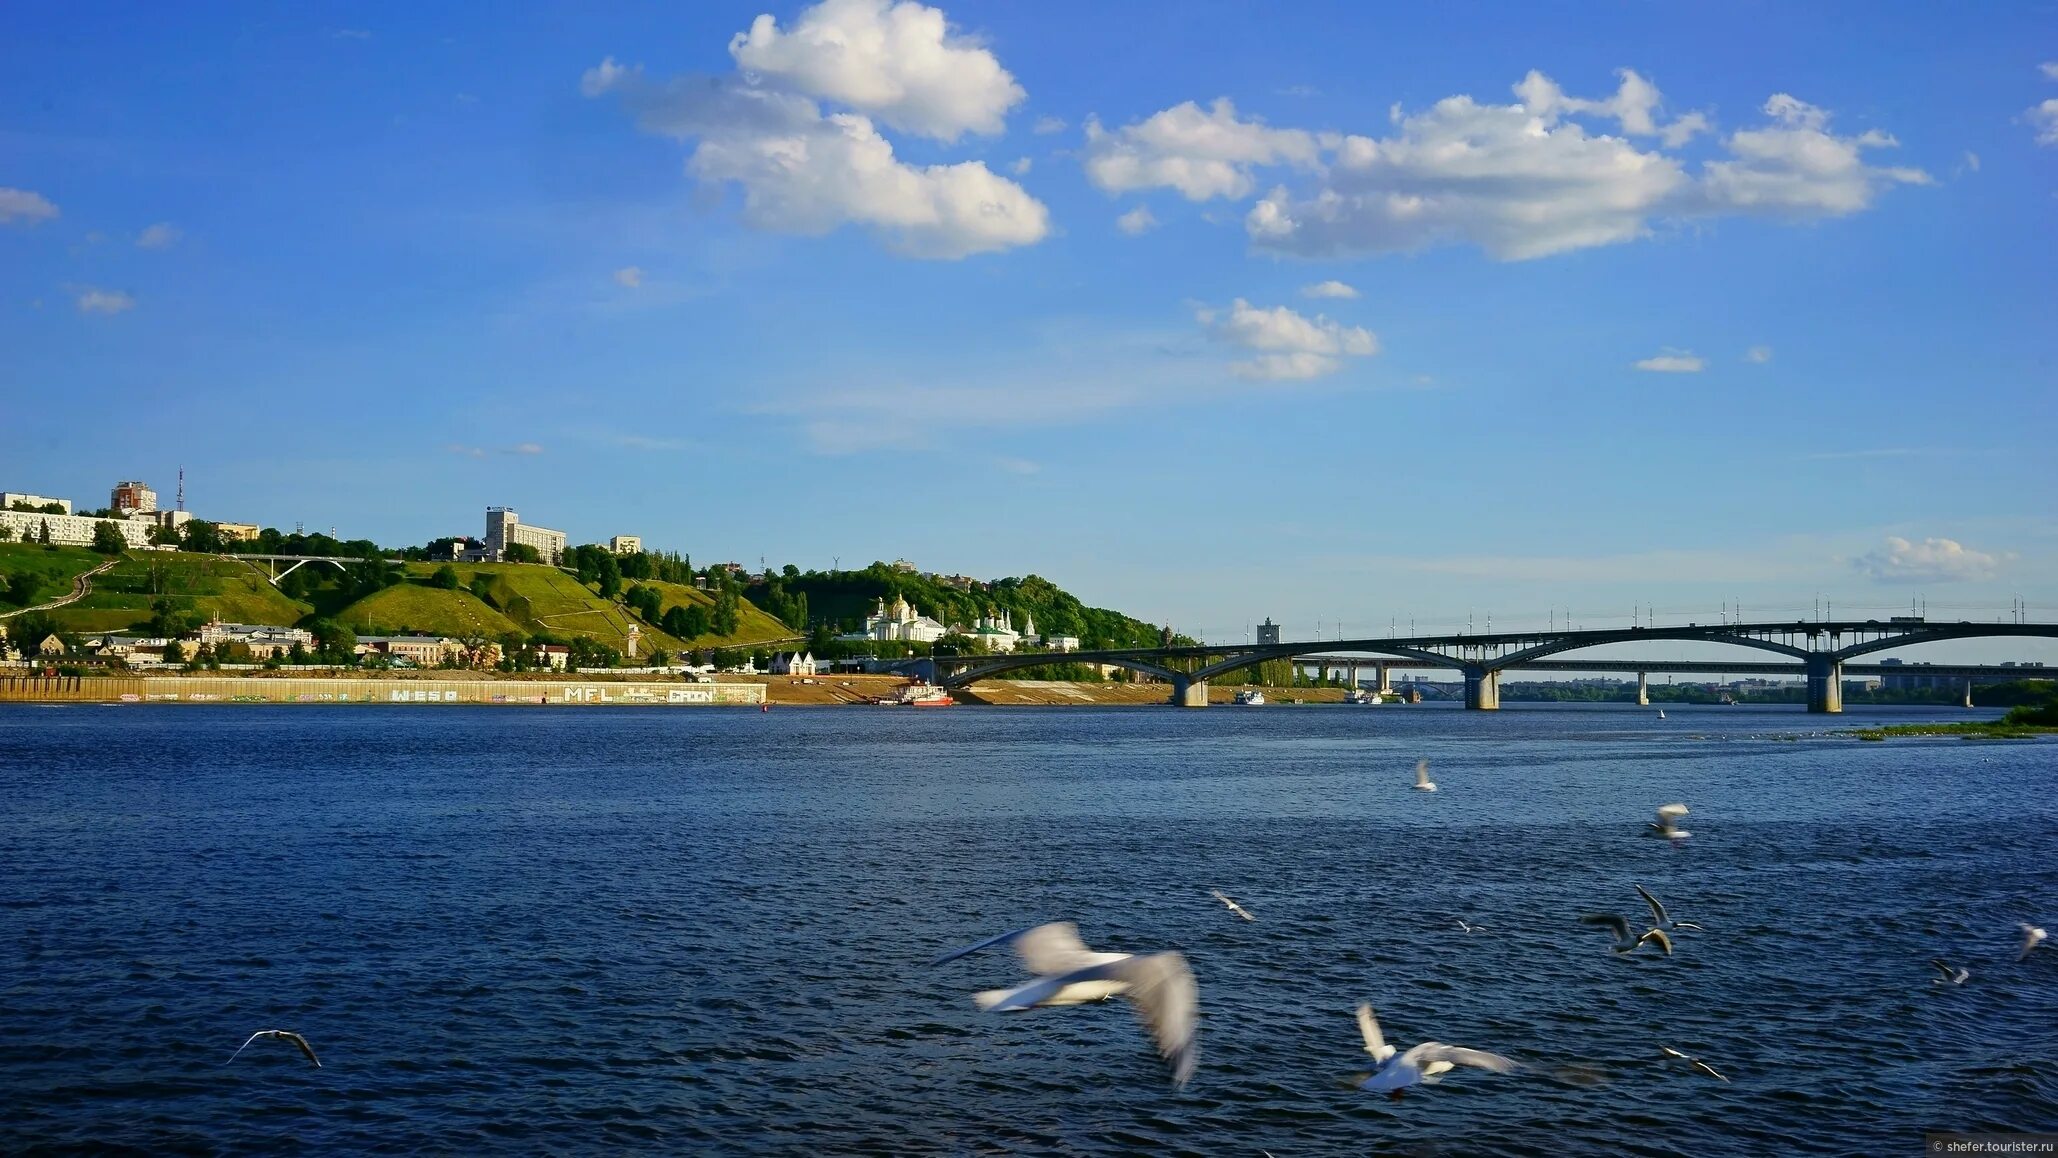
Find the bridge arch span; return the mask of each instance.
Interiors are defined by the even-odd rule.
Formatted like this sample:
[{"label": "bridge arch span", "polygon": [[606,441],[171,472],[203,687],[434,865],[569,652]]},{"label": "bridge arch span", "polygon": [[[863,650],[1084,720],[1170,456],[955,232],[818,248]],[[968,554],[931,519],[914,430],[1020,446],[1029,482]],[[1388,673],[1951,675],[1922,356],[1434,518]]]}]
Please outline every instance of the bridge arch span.
[{"label": "bridge arch span", "polygon": [[[1310,641],[1236,655],[1198,669],[1189,678],[1196,680],[1208,680],[1220,675],[1280,659],[1291,659],[1304,655],[1336,655],[1337,642]],[[1378,654],[1367,654],[1362,662],[1369,667],[1387,660],[1410,660],[1433,666],[1462,670],[1466,665],[1464,661],[1434,652],[1399,646],[1381,646],[1376,649]],[[1351,650],[1372,653],[1375,648],[1353,644]]]},{"label": "bridge arch span", "polygon": [[1119,667],[1157,678],[1169,684],[1200,678],[1140,659],[1114,655],[1097,655],[1090,659],[1067,659],[1068,652],[1014,654],[992,657],[988,661],[939,676],[937,683],[946,688],[960,688],[983,679],[1009,671],[1065,663],[1081,663]]},{"label": "bridge arch span", "polygon": [[1856,643],[1837,650],[1833,655],[1841,662],[1861,655],[1930,643],[1973,638],[1994,638],[2005,637],[2058,639],[2058,625],[1953,623],[1930,625],[1930,629]]},{"label": "bridge arch span", "polygon": [[[1704,628],[1667,629],[1656,628],[1613,633],[1603,638],[1591,638],[1590,633],[1578,639],[1552,641],[1482,662],[1478,665],[1487,671],[1499,671],[1556,654],[1621,643],[1661,640],[1730,645],[1769,651],[1806,661],[1813,653],[1805,648],[1741,634],[1710,636]],[[1625,661],[1625,669],[1634,669],[1634,661]]]}]

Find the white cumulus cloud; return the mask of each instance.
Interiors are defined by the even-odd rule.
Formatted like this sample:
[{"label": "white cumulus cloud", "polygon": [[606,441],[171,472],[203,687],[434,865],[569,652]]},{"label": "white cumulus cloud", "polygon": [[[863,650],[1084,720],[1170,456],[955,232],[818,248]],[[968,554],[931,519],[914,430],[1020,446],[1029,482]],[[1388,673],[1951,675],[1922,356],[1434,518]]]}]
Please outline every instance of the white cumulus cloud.
[{"label": "white cumulus cloud", "polygon": [[1116,227],[1125,234],[1133,236],[1141,234],[1155,228],[1159,223],[1147,206],[1140,206],[1119,216],[1116,220]]},{"label": "white cumulus cloud", "polygon": [[1968,548],[1956,541],[1945,538],[1927,538],[1918,544],[1897,536],[1888,536],[1882,546],[1852,560],[1856,568],[1878,582],[1941,582],[1986,580],[1994,575],[2001,561],[1997,556]]},{"label": "white cumulus cloud", "polygon": [[1680,373],[1698,373],[1705,368],[1705,360],[1689,351],[1666,348],[1660,354],[1634,362],[1634,367],[1639,370],[1651,372]]},{"label": "white cumulus cloud", "polygon": [[1229,98],[1218,98],[1206,112],[1190,101],[1160,112],[1139,123],[1108,131],[1093,117],[1086,122],[1085,172],[1096,186],[1111,193],[1158,187],[1172,188],[1194,202],[1217,197],[1242,198],[1254,190],[1253,167],[1283,163],[1311,167],[1319,158],[1316,136],[1300,130],[1270,128],[1255,119],[1239,119]]},{"label": "white cumulus cloud", "polygon": [[2040,63],[2039,68],[2042,75],[2047,79],[2058,80],[2058,61],[2049,61]]},{"label": "white cumulus cloud", "polygon": [[[1781,93],[1764,105],[1765,123],[1719,139],[1720,157],[1695,166],[1672,151],[1713,127],[1703,113],[1666,117],[1658,88],[1634,71],[1623,70],[1613,95],[1595,100],[1570,96],[1548,77],[1533,71],[1514,87],[1516,102],[1506,104],[1453,95],[1418,113],[1394,108],[1388,136],[1322,134],[1312,188],[1274,187],[1246,213],[1245,228],[1256,248],[1311,258],[1416,250],[1441,244],[1470,244],[1501,260],[1522,260],[1645,237],[1654,220],[1736,215],[1795,220],[1858,213],[1893,185],[1931,183],[1920,169],[1874,166],[1866,154],[1898,144],[1877,129],[1844,136],[1832,131],[1828,112]],[[1202,189],[1237,197],[1256,167],[1277,162],[1253,160],[1230,166]],[[1175,174],[1159,174],[1155,183],[1172,186]]]},{"label": "white cumulus cloud", "polygon": [[614,271],[612,278],[617,284],[625,288],[635,289],[642,286],[644,278],[644,272],[640,267],[632,266],[626,266]]},{"label": "white cumulus cloud", "polygon": [[1347,326],[1319,315],[1312,320],[1287,307],[1260,308],[1239,297],[1227,311],[1204,308],[1196,312],[1197,320],[1217,339],[1252,352],[1254,356],[1231,364],[1237,376],[1255,380],[1292,380],[1318,378],[1342,370],[1344,357],[1366,357],[1378,353],[1377,336],[1362,327]]},{"label": "white cumulus cloud", "polygon": [[1058,117],[1046,115],[1037,118],[1032,127],[1032,132],[1038,135],[1048,135],[1062,132],[1067,126],[1067,122],[1063,119]]},{"label": "white cumulus cloud", "polygon": [[76,308],[81,312],[108,315],[118,314],[134,308],[134,298],[126,292],[115,290],[105,290],[88,287],[80,290],[75,297]]},{"label": "white cumulus cloud", "polygon": [[0,187],[0,225],[21,222],[32,223],[57,217],[59,213],[58,207],[46,198],[32,191],[9,187]]},{"label": "white cumulus cloud", "polygon": [[161,222],[150,225],[142,230],[137,237],[135,244],[139,247],[149,249],[164,249],[175,245],[183,236],[182,231],[169,223]]},{"label": "white cumulus cloud", "polygon": [[848,106],[878,119],[890,127],[949,142],[967,131],[991,135],[1002,131],[1007,110],[1027,96],[1025,91],[981,43],[952,33],[941,10],[908,0],[825,0],[803,12],[785,31],[771,15],[758,15],[747,32],[734,36],[728,50],[741,69],[779,87]]},{"label": "white cumulus cloud", "polygon": [[2024,117],[2036,131],[2036,143],[2046,146],[2058,145],[2058,98],[2050,98],[2026,111]]},{"label": "white cumulus cloud", "polygon": [[1745,354],[1745,360],[1750,363],[1759,364],[1769,363],[1772,359],[1773,353],[1772,349],[1767,346],[1760,345],[1750,347]]},{"label": "white cumulus cloud", "polygon": [[1301,287],[1301,295],[1308,298],[1325,299],[1356,299],[1361,295],[1357,289],[1343,282],[1331,279]]},{"label": "white cumulus cloud", "polygon": [[[729,46],[742,72],[650,81],[640,68],[606,60],[583,75],[580,88],[588,97],[615,95],[645,131],[695,143],[686,170],[701,181],[741,187],[744,220],[758,229],[805,235],[822,235],[847,224],[870,228],[893,250],[912,257],[950,259],[1037,243],[1049,233],[1048,209],[1019,186],[977,162],[912,165],[901,160],[870,114],[889,126],[950,142],[965,132],[998,132],[1007,109],[1024,95],[987,49],[950,31],[941,11],[904,0],[824,0],[782,31],[771,17],[761,17]],[[817,97],[858,111],[825,113]]]}]

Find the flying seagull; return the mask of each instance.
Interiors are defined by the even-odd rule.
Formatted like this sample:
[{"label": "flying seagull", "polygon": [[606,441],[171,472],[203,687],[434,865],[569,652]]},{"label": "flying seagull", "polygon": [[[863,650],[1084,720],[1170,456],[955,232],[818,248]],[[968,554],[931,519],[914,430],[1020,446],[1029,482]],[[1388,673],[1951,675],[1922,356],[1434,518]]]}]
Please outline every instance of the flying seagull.
[{"label": "flying seagull", "polygon": [[1469,923],[1462,918],[1457,918],[1457,923],[1462,930],[1468,933],[1475,933],[1487,931],[1484,926],[1480,926]]},{"label": "flying seagull", "polygon": [[289,1042],[297,1047],[316,1068],[321,1068],[321,1064],[305,1038],[296,1032],[275,1029],[258,1031],[250,1036],[231,1057],[230,1063],[253,1043],[261,1038],[275,1038]]},{"label": "flying seagull", "polygon": [[1431,1041],[1421,1043],[1402,1053],[1386,1042],[1369,1004],[1361,1003],[1357,1008],[1357,1019],[1366,1050],[1378,1065],[1370,1074],[1353,1075],[1350,1081],[1355,1088],[1375,1092],[1384,1092],[1397,1101],[1405,1089],[1418,1084],[1434,1084],[1458,1064],[1504,1073],[1517,1069],[1517,1063],[1500,1055]]},{"label": "flying seagull", "polygon": [[1930,964],[1940,972],[1940,977],[1933,979],[1933,984],[1961,985],[1971,976],[1968,969],[1954,967],[1941,957],[1931,959]]},{"label": "flying seagull", "polygon": [[1611,914],[1588,914],[1577,918],[1581,924],[1606,928],[1614,934],[1616,942],[1611,948],[1617,954],[1633,953],[1647,942],[1656,944],[1668,958],[1672,953],[1672,941],[1662,928],[1649,928],[1638,934],[1632,934],[1630,923],[1619,915]]},{"label": "flying seagull", "polygon": [[1231,912],[1245,921],[1255,921],[1255,917],[1232,899],[1219,890],[1211,890],[1214,897],[1225,905]]},{"label": "flying seagull", "polygon": [[937,958],[935,966],[989,947],[1010,943],[1033,979],[1012,989],[978,992],[973,999],[980,1009],[991,1012],[1019,1012],[1039,1007],[1073,1005],[1118,996],[1128,997],[1172,1071],[1173,1084],[1182,1086],[1191,1078],[1197,1059],[1198,988],[1185,958],[1176,950],[1140,955],[1092,952],[1083,944],[1073,922],[1053,922],[1004,934]]},{"label": "flying seagull", "polygon": [[2047,931],[2042,928],[2023,923],[2019,926],[2023,934],[2022,944],[2017,960],[2022,960],[2047,939]]},{"label": "flying seagull", "polygon": [[1433,792],[1437,790],[1437,786],[1429,780],[1428,772],[1429,764],[1428,759],[1420,759],[1417,764],[1415,770],[1415,782],[1412,787],[1416,790]]},{"label": "flying seagull", "polygon": [[1660,807],[1656,810],[1657,822],[1647,824],[1646,836],[1675,840],[1685,839],[1691,835],[1688,831],[1681,829],[1677,826],[1678,819],[1687,815],[1689,810],[1684,804],[1672,803]]},{"label": "flying seagull", "polygon": [[1654,928],[1675,930],[1680,929],[1688,929],[1696,931],[1704,931],[1702,927],[1694,923],[1672,920],[1662,903],[1651,893],[1639,884],[1632,885],[1652,911],[1655,923]]},{"label": "flying seagull", "polygon": [[1661,1050],[1670,1057],[1688,1061],[1693,1068],[1720,1081],[1726,1082],[1730,1081],[1711,1065],[1704,1061],[1667,1046],[1660,1045]]}]

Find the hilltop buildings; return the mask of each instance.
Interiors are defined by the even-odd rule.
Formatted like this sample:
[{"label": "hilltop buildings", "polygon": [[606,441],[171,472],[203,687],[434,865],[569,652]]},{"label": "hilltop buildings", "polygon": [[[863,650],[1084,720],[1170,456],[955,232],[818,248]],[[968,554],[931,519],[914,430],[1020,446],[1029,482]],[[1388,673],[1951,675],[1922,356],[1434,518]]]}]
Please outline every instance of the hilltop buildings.
[{"label": "hilltop buildings", "polygon": [[842,637],[848,640],[902,641],[924,643],[932,643],[949,632],[948,627],[934,619],[917,614],[913,607],[902,597],[897,596],[890,608],[881,598],[873,616],[867,618],[862,630]]},{"label": "hilltop buildings", "polygon": [[536,550],[541,562],[552,565],[560,565],[565,557],[567,537],[564,532],[521,522],[518,513],[510,507],[487,507],[486,512],[486,533],[483,546],[465,551],[464,559],[475,562],[502,562],[510,545],[528,546]]}]

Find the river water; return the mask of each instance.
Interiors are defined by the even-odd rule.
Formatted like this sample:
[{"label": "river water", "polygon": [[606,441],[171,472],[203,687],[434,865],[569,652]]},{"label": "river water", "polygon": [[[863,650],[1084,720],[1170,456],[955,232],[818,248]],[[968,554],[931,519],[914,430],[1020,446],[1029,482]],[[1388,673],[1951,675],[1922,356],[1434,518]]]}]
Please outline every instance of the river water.
[{"label": "river water", "polygon": [[[0,730],[0,1149],[763,1153],[1626,1154],[1918,1153],[1923,1130],[2058,1129],[2058,945],[2015,963],[2018,920],[2058,928],[2058,743],[1838,738],[1833,728],[1965,713],[1943,708],[1825,718],[1777,708],[1512,707],[1495,714],[1436,708],[773,710],[8,707]],[[968,995],[1019,979],[1005,951],[927,967],[940,951],[1052,918],[1073,920],[1097,950],[1183,949],[1199,979],[1203,1016],[1198,1074],[1177,1092],[1124,1003],[981,1015]],[[1372,1001],[1391,1041],[1446,1040],[1519,1058],[1516,1075],[1463,1070],[1396,1103],[1342,1087],[1339,1077],[1366,1068],[1351,1010]],[[1681,934],[1676,956],[1615,957],[1580,913],[1643,914],[1632,881],[1708,931]],[[305,1033],[325,1068],[271,1040],[224,1064],[248,1033],[265,1027]],[[1639,836],[1657,804],[1690,805],[1681,845]],[[1661,1043],[1710,1060],[1725,1085],[1662,1057]],[[1936,954],[1973,971],[1962,987],[1931,985]],[[1436,794],[1408,790],[1416,758],[1430,758]],[[1208,895],[1221,887],[1259,918],[1239,922]]]}]

